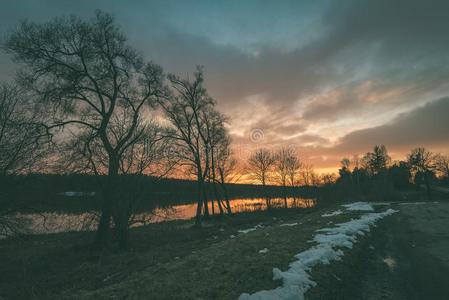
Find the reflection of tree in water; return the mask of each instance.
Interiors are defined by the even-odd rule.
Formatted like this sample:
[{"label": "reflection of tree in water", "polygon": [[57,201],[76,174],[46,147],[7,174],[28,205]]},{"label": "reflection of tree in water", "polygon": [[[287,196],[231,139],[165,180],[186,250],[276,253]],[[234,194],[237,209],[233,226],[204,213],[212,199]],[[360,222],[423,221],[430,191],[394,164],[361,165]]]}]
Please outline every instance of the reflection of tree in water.
[{"label": "reflection of tree in water", "polygon": [[[0,236],[23,234],[38,234],[77,231],[92,231],[96,229],[99,221],[99,213],[94,211],[90,211],[85,213],[75,214],[52,212],[22,214],[16,214],[9,216],[8,222],[12,225],[17,224],[21,224],[20,228],[13,226],[10,228],[16,228],[15,231],[11,230],[0,232]],[[315,199],[308,199],[293,197],[274,198],[266,197],[267,198],[239,199],[229,200],[233,211],[238,212],[249,212],[264,211],[272,209],[287,208],[308,208],[313,207],[316,203]],[[189,219],[195,217],[195,204],[158,207],[149,212],[142,212],[133,214],[129,221],[129,227],[139,227],[154,223],[184,219]]]}]

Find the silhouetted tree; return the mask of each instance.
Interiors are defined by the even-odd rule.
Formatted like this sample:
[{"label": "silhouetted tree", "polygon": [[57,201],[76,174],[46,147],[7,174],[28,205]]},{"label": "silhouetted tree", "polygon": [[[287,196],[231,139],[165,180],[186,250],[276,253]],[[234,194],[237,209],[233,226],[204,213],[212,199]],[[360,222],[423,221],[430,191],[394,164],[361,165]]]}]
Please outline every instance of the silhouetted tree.
[{"label": "silhouetted tree", "polygon": [[347,158],[343,158],[340,163],[341,163],[341,166],[339,170],[338,170],[340,178],[338,179],[341,181],[346,182],[350,182],[352,178],[351,169],[351,161]]},{"label": "silhouetted tree", "polygon": [[298,182],[300,170],[302,165],[300,160],[298,156],[293,153],[290,154],[287,160],[287,180],[290,186],[294,186],[299,183]]},{"label": "silhouetted tree", "polygon": [[23,222],[18,218],[14,216],[11,209],[14,199],[13,195],[8,194],[8,188],[6,180],[8,176],[39,170],[38,165],[48,153],[48,147],[44,146],[49,143],[49,137],[43,127],[39,125],[40,119],[38,112],[33,110],[33,101],[15,84],[7,84],[5,83],[0,85],[0,235],[17,234],[23,231]]},{"label": "silhouetted tree", "polygon": [[399,188],[406,188],[410,185],[410,181],[412,176],[410,169],[407,163],[403,161],[399,161],[399,162],[393,164],[389,169],[389,177],[393,183],[394,187]]},{"label": "silhouetted tree", "polygon": [[45,147],[42,146],[49,141],[49,137],[46,133],[45,128],[39,125],[41,120],[36,111],[33,111],[33,102],[16,84],[4,84],[0,85],[0,176],[20,173],[31,170],[35,167],[37,161],[46,154]]},{"label": "silhouetted tree", "polygon": [[52,119],[52,123],[47,125],[47,131],[62,130],[74,139],[81,137],[80,142],[88,144],[98,139],[107,154],[107,168],[108,180],[105,186],[101,217],[97,231],[96,240],[98,245],[104,246],[108,243],[112,212],[116,201],[115,190],[122,157],[126,152],[145,132],[145,125],[140,121],[144,112],[162,95],[167,92],[163,84],[164,76],[160,67],[151,63],[144,63],[141,55],[127,45],[125,36],[114,23],[113,19],[110,15],[97,11],[95,17],[89,21],[84,21],[74,16],[55,19],[42,25],[26,21],[22,22],[14,32],[8,36],[5,47],[9,53],[13,54],[15,60],[25,64],[27,68],[21,74],[21,82],[39,101],[40,105],[45,106]]},{"label": "silhouetted tree", "polygon": [[442,179],[446,181],[449,181],[449,156],[440,154],[435,157],[435,163],[437,171],[441,174]]},{"label": "silhouetted tree", "polygon": [[313,165],[309,164],[303,164],[300,170],[300,175],[302,183],[302,185],[307,186],[315,185],[316,184],[318,180],[318,176],[316,174],[314,170]]},{"label": "silhouetted tree", "polygon": [[288,148],[282,148],[274,154],[275,156],[274,171],[277,177],[277,181],[284,187],[286,187],[288,180],[290,174],[291,176],[295,167],[293,164],[296,163],[295,156],[292,152],[292,150]]},{"label": "silhouetted tree", "polygon": [[321,175],[323,176],[321,180],[324,185],[330,185],[335,183],[336,182],[336,178],[335,174],[329,173]]},{"label": "silhouetted tree", "polygon": [[211,162],[211,144],[213,136],[207,133],[211,128],[212,120],[219,123],[225,120],[217,113],[215,108],[216,102],[208,95],[207,91],[203,85],[204,81],[204,77],[202,69],[198,67],[193,80],[183,79],[173,75],[168,77],[172,87],[173,93],[163,98],[159,99],[158,104],[164,112],[166,117],[171,124],[172,129],[167,136],[175,141],[176,147],[176,155],[181,158],[183,164],[189,167],[195,173],[197,184],[198,202],[196,214],[196,224],[200,225],[203,215],[209,217],[208,202],[205,187],[205,181],[210,172]]},{"label": "silhouetted tree", "polygon": [[270,172],[272,172],[276,159],[275,155],[269,150],[264,148],[260,148],[251,154],[247,162],[247,170],[252,179],[259,181],[263,186],[265,186],[270,177]]},{"label": "silhouetted tree", "polygon": [[368,172],[372,177],[382,176],[386,175],[387,168],[391,160],[390,156],[388,154],[386,147],[383,145],[377,145],[373,147],[373,152],[368,152],[363,158],[363,162],[364,166]]},{"label": "silhouetted tree", "polygon": [[[421,176],[423,177],[427,192],[428,198],[431,199],[431,189],[430,185],[431,177],[433,176],[436,169],[435,160],[435,155],[431,152],[422,147],[420,148],[415,148],[407,155],[407,159],[408,165],[410,169],[414,175],[415,179],[415,183],[418,183],[417,179]],[[420,175],[417,177],[418,173]]]},{"label": "silhouetted tree", "polygon": [[218,174],[218,178],[216,179],[219,183],[223,192],[226,204],[226,207],[228,214],[231,214],[232,212],[229,199],[229,194],[227,188],[227,183],[239,181],[239,175],[236,171],[237,167],[237,162],[235,158],[233,158],[232,153],[230,147],[231,139],[227,133],[220,141],[215,148],[216,150],[215,161],[216,159],[216,169]]}]

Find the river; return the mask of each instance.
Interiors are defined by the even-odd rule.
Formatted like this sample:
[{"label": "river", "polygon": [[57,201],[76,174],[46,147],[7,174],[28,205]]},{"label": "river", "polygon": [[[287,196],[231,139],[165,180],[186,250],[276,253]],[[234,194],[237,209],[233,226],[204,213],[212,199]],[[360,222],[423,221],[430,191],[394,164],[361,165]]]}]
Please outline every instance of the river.
[{"label": "river", "polygon": [[[38,234],[77,231],[90,231],[96,228],[98,221],[98,212],[91,211],[83,213],[66,213],[54,212],[32,213],[18,213],[13,216],[20,224],[24,224],[23,230],[30,234]],[[242,198],[230,200],[230,205],[233,213],[259,211],[267,210],[269,208],[308,208],[312,207],[316,204],[316,200],[296,197],[288,197],[286,198]],[[196,211],[196,203],[190,204],[176,205],[166,208],[157,208],[150,212],[135,213],[130,221],[130,227],[137,227],[152,223],[177,220],[184,220],[194,218]],[[216,202],[214,202],[214,208],[209,202],[209,212],[218,214],[219,210]]]}]

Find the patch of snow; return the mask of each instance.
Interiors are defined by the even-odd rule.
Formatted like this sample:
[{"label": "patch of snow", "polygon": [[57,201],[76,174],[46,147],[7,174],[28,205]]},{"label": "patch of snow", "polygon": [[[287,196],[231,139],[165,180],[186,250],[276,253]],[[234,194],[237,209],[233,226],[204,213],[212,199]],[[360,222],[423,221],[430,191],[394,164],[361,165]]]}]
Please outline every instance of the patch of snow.
[{"label": "patch of snow", "polygon": [[291,226],[289,227],[294,226],[298,225],[298,223],[296,222],[294,223],[286,223],[279,225],[282,226]]},{"label": "patch of snow", "polygon": [[87,196],[91,196],[89,197],[95,196],[95,192],[88,192],[70,191],[65,191],[67,192],[62,192],[58,194],[60,195],[70,197],[76,197]]},{"label": "patch of snow", "polygon": [[265,248],[258,251],[258,252],[262,254],[264,254],[270,251],[268,250],[270,249]]},{"label": "patch of snow", "polygon": [[392,204],[392,202],[370,202],[369,204],[376,206],[387,206]]},{"label": "patch of snow", "polygon": [[330,213],[326,213],[321,216],[323,217],[330,217],[342,214],[343,212],[340,210],[338,210]]},{"label": "patch of snow", "polygon": [[[380,213],[368,213],[362,216],[358,219],[353,219],[344,223],[336,224],[336,227],[319,229],[312,240],[316,245],[306,250],[295,255],[296,261],[290,263],[288,270],[282,271],[277,268],[273,268],[273,280],[282,280],[283,286],[270,290],[265,290],[259,291],[253,294],[244,293],[240,295],[239,300],[268,300],[273,299],[304,300],[304,295],[306,291],[318,284],[312,280],[310,273],[313,267],[319,264],[329,264],[331,261],[340,260],[344,254],[341,248],[351,248],[359,235],[364,235],[365,232],[369,232],[371,226],[377,221],[398,211],[389,209]],[[358,204],[354,207],[363,207],[363,204]]]},{"label": "patch of snow", "polygon": [[374,211],[372,205],[366,202],[355,202],[353,203],[342,205],[343,206],[349,211]]},{"label": "patch of snow", "polygon": [[235,238],[235,235],[230,235],[230,238]]},{"label": "patch of snow", "polygon": [[399,203],[399,205],[421,205],[428,204],[428,202],[401,202],[403,203]]},{"label": "patch of snow", "polygon": [[238,230],[239,233],[247,234],[248,233],[254,231],[258,229],[263,228],[263,226],[259,224],[251,228],[243,230]]},{"label": "patch of snow", "polygon": [[391,271],[395,269],[397,264],[395,259],[389,256],[384,259],[383,258],[383,262],[387,265],[390,270]]}]

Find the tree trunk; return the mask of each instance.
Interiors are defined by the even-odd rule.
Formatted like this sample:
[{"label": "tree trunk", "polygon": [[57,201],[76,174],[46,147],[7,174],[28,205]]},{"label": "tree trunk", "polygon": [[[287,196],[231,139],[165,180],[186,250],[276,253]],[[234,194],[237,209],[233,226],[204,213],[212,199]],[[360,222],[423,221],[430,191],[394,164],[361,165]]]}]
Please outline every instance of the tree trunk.
[{"label": "tree trunk", "polygon": [[204,211],[204,215],[205,219],[208,219],[210,215],[209,213],[208,200],[207,194],[205,189],[204,186],[204,181],[202,184],[202,193],[203,199]]},{"label": "tree trunk", "polygon": [[202,217],[202,210],[203,202],[201,182],[201,175],[198,174],[197,179],[197,208],[196,212],[195,225],[197,226],[201,225]]},{"label": "tree trunk", "polygon": [[424,176],[425,180],[427,194],[428,200],[432,200],[431,191],[430,183],[427,172]]},{"label": "tree trunk", "polygon": [[119,166],[118,159],[113,158],[109,160],[109,167],[108,174],[105,185],[103,191],[103,199],[101,215],[99,223],[96,234],[95,243],[98,247],[103,248],[109,244],[110,240],[110,223],[112,215],[113,210],[115,193],[114,192],[118,175]]},{"label": "tree trunk", "polygon": [[114,218],[115,227],[115,231],[117,239],[118,244],[118,248],[123,251],[128,249],[129,224],[128,223],[129,219],[129,215],[127,210],[126,209],[126,208],[121,207]]},{"label": "tree trunk", "polygon": [[230,204],[228,192],[226,186],[224,175],[222,170],[220,170],[220,175],[221,185],[223,192],[226,204],[226,208],[229,215],[233,214],[232,213],[231,207]]}]

